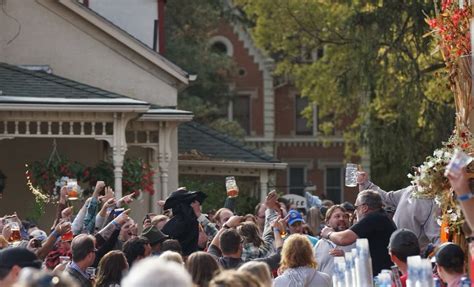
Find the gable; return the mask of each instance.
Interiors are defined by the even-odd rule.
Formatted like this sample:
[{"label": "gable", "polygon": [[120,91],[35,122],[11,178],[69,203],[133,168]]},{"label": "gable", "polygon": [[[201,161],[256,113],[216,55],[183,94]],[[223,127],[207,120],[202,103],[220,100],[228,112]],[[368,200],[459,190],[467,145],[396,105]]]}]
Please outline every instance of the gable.
[{"label": "gable", "polygon": [[[137,51],[140,42],[135,43],[128,34],[112,26],[109,27],[109,34],[59,2],[81,5],[75,1],[51,0],[39,0],[37,1],[8,1],[4,7],[9,14],[17,20],[15,21],[7,17],[0,17],[0,35],[6,35],[7,41],[1,41],[0,61],[15,65],[27,64],[42,65],[49,65],[52,69],[54,74],[119,94],[162,106],[176,106],[178,89],[183,88],[186,83],[172,75],[161,66],[150,60],[154,56],[151,52],[147,57]],[[120,40],[110,33],[121,34]],[[21,32],[16,36],[18,29],[18,22],[21,26]],[[165,61],[163,58],[155,57],[156,60]],[[124,43],[129,39],[131,43]],[[136,49],[131,48],[132,43]]]}]

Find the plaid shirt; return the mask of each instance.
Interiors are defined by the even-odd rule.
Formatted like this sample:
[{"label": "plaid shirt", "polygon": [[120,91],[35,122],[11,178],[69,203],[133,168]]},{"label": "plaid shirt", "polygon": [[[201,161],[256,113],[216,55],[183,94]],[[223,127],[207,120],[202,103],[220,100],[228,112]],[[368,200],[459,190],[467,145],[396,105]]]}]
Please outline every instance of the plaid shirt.
[{"label": "plaid shirt", "polygon": [[272,243],[268,244],[268,242],[264,242],[260,247],[255,246],[253,243],[245,243],[243,246],[241,257],[244,262],[246,262],[257,258],[261,258],[266,257],[271,253],[272,249]]}]

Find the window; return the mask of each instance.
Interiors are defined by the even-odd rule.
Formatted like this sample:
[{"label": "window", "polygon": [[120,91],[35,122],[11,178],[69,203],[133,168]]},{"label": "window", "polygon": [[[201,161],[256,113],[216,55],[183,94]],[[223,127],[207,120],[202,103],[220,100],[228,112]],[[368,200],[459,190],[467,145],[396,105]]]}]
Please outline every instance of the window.
[{"label": "window", "polygon": [[341,167],[327,167],[326,170],[326,176],[325,180],[326,184],[326,194],[327,198],[335,202],[336,203],[340,203],[342,199],[342,171]]},{"label": "window", "polygon": [[227,38],[223,36],[213,36],[209,41],[209,46],[212,52],[218,53],[221,54],[226,54],[231,57],[233,56],[233,45],[231,41]]},{"label": "window", "polygon": [[250,121],[250,96],[246,95],[239,95],[235,97],[234,98],[232,108],[232,120],[233,120],[239,123],[240,125],[245,131],[247,135],[250,135],[251,128]]},{"label": "window", "polygon": [[306,171],[305,167],[290,167],[289,170],[289,193],[292,194],[297,194],[303,196],[304,196],[305,180],[306,175]]},{"label": "window", "polygon": [[307,97],[302,97],[298,95],[295,98],[295,134],[298,135],[312,135],[312,129],[311,124],[309,124],[307,119],[301,115],[302,111],[307,107],[309,102]]},{"label": "window", "polygon": [[212,52],[224,55],[228,53],[227,48],[227,47],[224,43],[220,42],[214,42],[216,43],[212,44],[211,49]]}]

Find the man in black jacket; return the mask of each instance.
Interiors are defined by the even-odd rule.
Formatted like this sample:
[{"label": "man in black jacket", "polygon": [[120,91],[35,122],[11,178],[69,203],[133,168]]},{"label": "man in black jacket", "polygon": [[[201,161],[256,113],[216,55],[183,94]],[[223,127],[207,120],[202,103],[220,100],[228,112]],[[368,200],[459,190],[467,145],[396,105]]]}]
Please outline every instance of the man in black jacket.
[{"label": "man in black jacket", "polygon": [[173,216],[166,224],[161,231],[171,238],[178,240],[181,245],[183,252],[183,256],[187,256],[198,250],[199,225],[196,213],[200,213],[200,207],[206,196],[203,192],[198,191],[188,192],[185,188],[181,188],[176,191],[174,191],[166,201],[164,205],[164,209],[172,209]]}]

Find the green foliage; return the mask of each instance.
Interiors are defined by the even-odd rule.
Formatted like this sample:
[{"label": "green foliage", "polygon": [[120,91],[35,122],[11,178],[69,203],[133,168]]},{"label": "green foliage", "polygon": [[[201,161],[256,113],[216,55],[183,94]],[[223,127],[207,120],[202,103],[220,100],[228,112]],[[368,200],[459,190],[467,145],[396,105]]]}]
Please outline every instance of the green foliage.
[{"label": "green foliage", "polygon": [[239,123],[235,121],[230,121],[226,119],[218,119],[216,120],[210,124],[210,127],[221,132],[240,140],[243,140],[246,134],[245,130],[241,127]]},{"label": "green foliage", "polygon": [[[207,194],[207,197],[203,204],[202,209],[204,213],[212,209],[216,210],[224,206],[225,198],[226,200],[225,182],[225,178],[216,176],[209,177],[195,176],[180,176],[180,186],[185,186],[190,191],[201,191]],[[236,178],[238,182],[240,192],[237,198],[236,213],[243,215],[249,213],[253,214],[255,206],[258,204],[258,200],[250,195],[247,191],[250,190],[251,183],[246,182]]]},{"label": "green foliage", "polygon": [[[453,127],[454,112],[452,96],[443,84],[445,76],[442,59],[437,55],[432,55],[433,45],[431,37],[422,37],[429,31],[423,12],[433,15],[433,2],[429,0],[388,1],[366,0],[351,1],[335,0],[312,0],[302,1],[280,0],[236,0],[254,25],[252,32],[257,44],[277,60],[277,73],[289,75],[304,96],[317,103],[320,116],[332,115],[335,129],[343,129],[346,142],[346,155],[347,159],[362,155],[365,147],[369,149],[372,167],[371,174],[375,181],[385,188],[398,188],[409,183],[406,176],[411,166],[419,163],[448,137]],[[304,56],[324,47],[324,57],[315,60]],[[332,126],[323,124],[323,130],[332,131]],[[348,118],[352,121],[347,126]]]},{"label": "green foliage", "polygon": [[234,70],[232,59],[225,55],[213,52],[208,42],[219,22],[226,16],[223,10],[222,2],[218,0],[202,0],[198,1],[176,0],[167,2],[166,9],[166,57],[171,60],[190,73],[197,75],[197,80],[190,83],[188,87],[178,95],[180,108],[192,110],[195,114],[195,119],[202,122],[210,122],[221,116],[221,107],[229,100],[228,81]]}]

